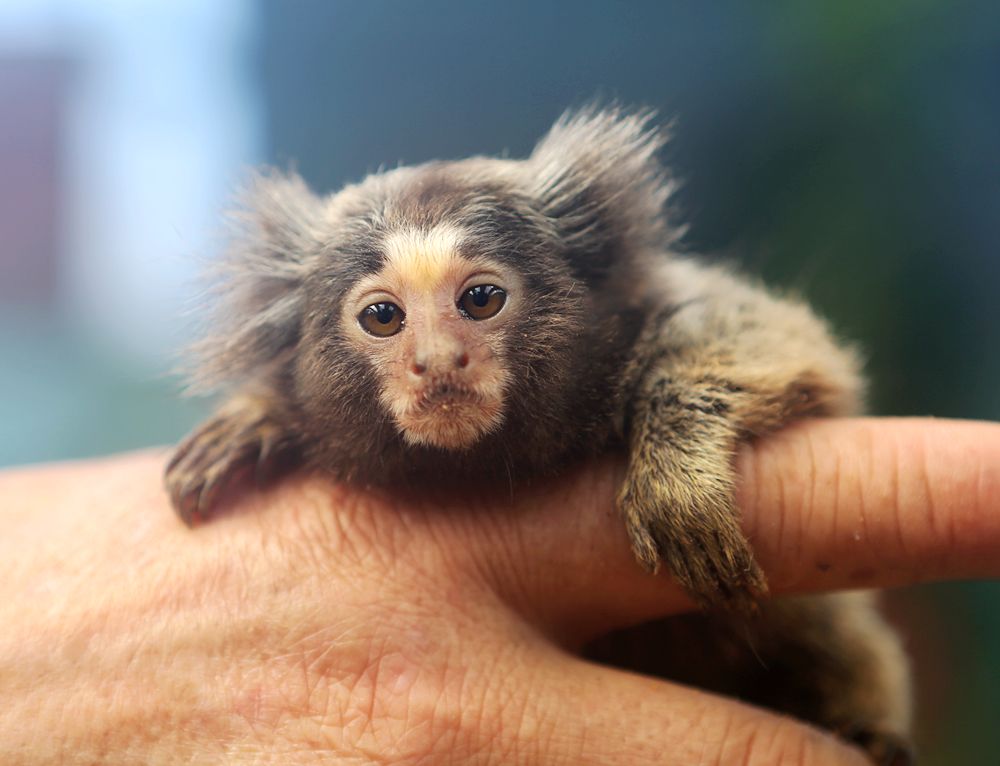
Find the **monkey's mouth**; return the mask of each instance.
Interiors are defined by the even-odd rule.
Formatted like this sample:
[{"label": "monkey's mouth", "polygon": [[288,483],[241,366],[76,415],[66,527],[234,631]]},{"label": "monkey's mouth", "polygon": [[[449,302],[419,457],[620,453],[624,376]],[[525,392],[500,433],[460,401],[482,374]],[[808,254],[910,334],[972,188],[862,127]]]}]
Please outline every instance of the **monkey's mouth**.
[{"label": "monkey's mouth", "polygon": [[443,414],[460,407],[469,406],[474,406],[480,402],[482,396],[473,389],[467,386],[448,382],[426,387],[418,393],[413,404],[413,410],[417,413],[427,413],[438,410]]},{"label": "monkey's mouth", "polygon": [[423,387],[414,393],[405,411],[396,414],[397,423],[405,440],[413,444],[419,444],[448,449],[462,449],[470,447],[484,435],[498,427],[502,421],[502,402],[499,397],[489,396],[469,386],[449,381],[442,382]]}]

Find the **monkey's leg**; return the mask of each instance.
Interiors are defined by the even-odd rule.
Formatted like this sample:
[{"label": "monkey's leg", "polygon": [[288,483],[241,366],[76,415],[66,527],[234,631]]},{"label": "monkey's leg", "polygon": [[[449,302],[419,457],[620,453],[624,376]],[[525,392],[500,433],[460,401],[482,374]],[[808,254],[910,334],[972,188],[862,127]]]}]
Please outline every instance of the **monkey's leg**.
[{"label": "monkey's leg", "polygon": [[733,458],[739,442],[775,430],[797,417],[855,412],[860,384],[853,354],[833,342],[824,325],[803,305],[779,299],[721,269],[678,260],[663,272],[665,291],[675,290],[672,301],[651,317],[636,345],[637,353],[626,373],[630,392],[624,428],[629,448],[629,468],[618,500],[639,561],[654,570],[661,559],[701,605],[750,610],[754,599],[766,592],[766,584],[740,528],[738,513],[733,501],[735,482]]},{"label": "monkey's leg", "polygon": [[696,357],[686,360],[681,356],[654,365],[639,383],[633,397],[629,422],[629,466],[618,500],[639,562],[654,571],[662,559],[680,582],[702,606],[721,606],[746,612],[755,598],[767,593],[766,583],[740,527],[739,514],[734,504],[735,478],[733,459],[738,443],[754,434],[766,433],[801,415],[823,412],[822,402],[829,397],[821,376],[807,369],[776,370],[769,380],[753,380],[739,374],[743,371]]},{"label": "monkey's leg", "polygon": [[210,514],[222,491],[236,475],[249,472],[259,481],[268,478],[279,461],[293,453],[296,446],[268,394],[239,394],[224,404],[216,414],[196,428],[177,448],[166,469],[165,483],[176,511],[187,524],[192,525],[203,520]]},{"label": "monkey's leg", "polygon": [[911,735],[911,696],[909,667],[898,637],[877,610],[873,594],[856,592],[777,600],[763,605],[760,619],[741,625],[734,619],[730,628],[738,641],[741,633],[749,639],[744,664],[756,662],[761,671],[754,685],[744,691],[743,697],[820,725],[867,750],[878,766],[907,766],[914,762]]},{"label": "monkey's leg", "polygon": [[846,593],[762,602],[759,615],[750,621],[731,615],[693,614],[657,621],[604,636],[586,649],[587,656],[600,662],[666,678],[738,698],[788,714],[830,730],[865,749],[879,766],[906,766],[913,762],[910,734],[910,695],[907,663],[896,636],[876,610],[870,594]]},{"label": "monkey's leg", "polygon": [[677,580],[704,606],[722,606],[748,612],[755,598],[767,592],[765,579],[741,530],[733,501],[735,477],[731,459],[737,434],[730,419],[732,393],[714,383],[681,382],[664,373],[649,376],[642,382],[634,399],[629,426],[629,468],[617,501],[638,559],[648,569],[655,570],[663,560]]},{"label": "monkey's leg", "polygon": [[902,766],[913,763],[911,736],[911,696],[909,667],[898,637],[877,610],[873,594],[856,592],[773,601],[765,606],[760,620],[746,628],[766,673],[755,700],[830,729],[866,749],[880,766]]}]

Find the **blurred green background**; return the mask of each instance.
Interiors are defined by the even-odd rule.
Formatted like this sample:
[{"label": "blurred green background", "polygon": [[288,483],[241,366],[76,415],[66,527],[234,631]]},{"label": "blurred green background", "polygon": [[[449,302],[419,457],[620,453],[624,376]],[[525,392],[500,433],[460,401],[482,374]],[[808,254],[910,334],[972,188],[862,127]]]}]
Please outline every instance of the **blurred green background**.
[{"label": "blurred green background", "polygon": [[[330,191],[379,167],[480,153],[523,155],[563,109],[596,97],[652,106],[677,123],[667,158],[685,183],[676,203],[690,227],[685,246],[737,259],[772,283],[799,291],[867,352],[875,413],[1000,419],[1000,6],[994,2],[653,2],[403,1],[339,0],[102,3],[96,0],[9,1],[0,6],[0,445],[0,465],[88,456],[175,440],[205,412],[205,403],[180,400],[170,353],[190,336],[198,265],[221,247],[220,212],[248,166],[264,162],[298,169],[317,190]],[[925,765],[1000,764],[1000,585],[988,582],[915,588],[893,594],[890,603],[918,660],[920,740]]]}]

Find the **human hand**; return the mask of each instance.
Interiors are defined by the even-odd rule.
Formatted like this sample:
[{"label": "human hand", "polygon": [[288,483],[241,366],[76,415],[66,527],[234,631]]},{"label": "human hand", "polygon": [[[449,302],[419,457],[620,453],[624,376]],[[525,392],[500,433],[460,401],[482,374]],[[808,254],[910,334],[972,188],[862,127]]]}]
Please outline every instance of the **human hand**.
[{"label": "human hand", "polygon": [[[0,559],[7,569],[0,590],[0,753],[2,763],[391,763],[510,764],[868,763],[858,752],[803,724],[713,695],[587,663],[574,654],[587,640],[610,630],[690,608],[686,598],[666,577],[649,577],[633,562],[624,529],[611,508],[622,465],[612,458],[507,498],[504,491],[444,501],[393,498],[341,487],[315,476],[293,479],[266,493],[243,495],[235,510],[192,532],[177,522],[160,487],[161,454],[142,454],[96,462],[14,471],[0,477]],[[932,421],[857,420],[803,423],[743,451],[739,459],[745,527],[774,591],[791,593],[1000,575],[1000,425]]]}]

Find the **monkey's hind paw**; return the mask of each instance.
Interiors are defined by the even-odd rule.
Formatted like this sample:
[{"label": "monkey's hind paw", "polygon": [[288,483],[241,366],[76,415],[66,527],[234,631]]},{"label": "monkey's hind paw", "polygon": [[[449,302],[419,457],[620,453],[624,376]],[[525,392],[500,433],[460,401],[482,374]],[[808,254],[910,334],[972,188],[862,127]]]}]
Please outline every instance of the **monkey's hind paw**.
[{"label": "monkey's hind paw", "polygon": [[183,521],[190,526],[204,521],[214,508],[222,492],[238,474],[248,471],[259,479],[265,464],[288,446],[282,429],[260,409],[243,400],[236,400],[197,428],[178,446],[165,471],[165,484],[175,509]]},{"label": "monkey's hind paw", "polygon": [[862,726],[855,726],[848,729],[843,736],[849,741],[857,745],[866,751],[876,766],[914,766],[916,759],[912,744],[903,737],[896,734]]},{"label": "monkey's hind paw", "polygon": [[768,593],[766,578],[756,562],[748,543],[739,528],[736,513],[728,501],[712,502],[707,498],[686,508],[680,506],[675,498],[654,496],[650,493],[637,493],[636,485],[627,483],[620,495],[618,504],[624,518],[636,558],[648,571],[655,572],[663,562],[676,579],[703,608],[719,608],[749,615],[757,612],[757,600]]}]

